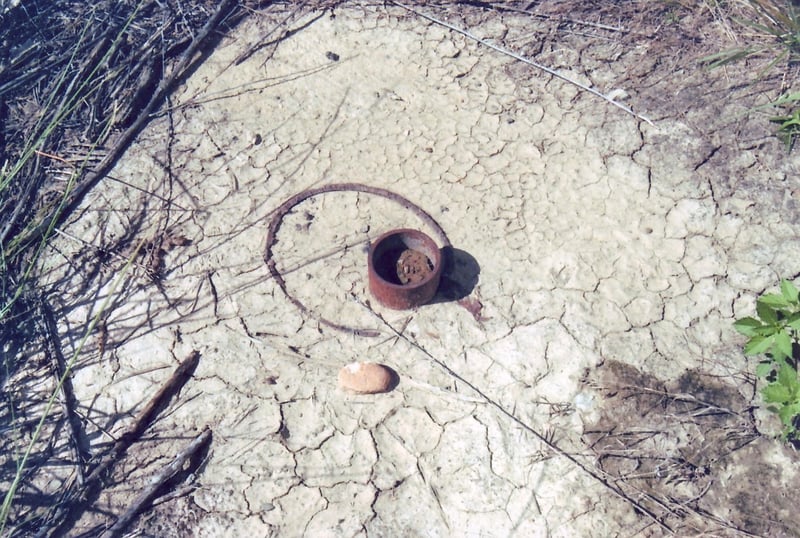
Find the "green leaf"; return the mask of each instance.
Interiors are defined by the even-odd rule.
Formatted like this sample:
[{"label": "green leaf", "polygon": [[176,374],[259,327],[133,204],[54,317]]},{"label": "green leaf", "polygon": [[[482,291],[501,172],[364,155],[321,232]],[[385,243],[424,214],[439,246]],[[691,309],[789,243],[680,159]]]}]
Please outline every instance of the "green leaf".
[{"label": "green leaf", "polygon": [[798,290],[793,283],[785,279],[781,281],[781,292],[784,298],[789,302],[793,304],[798,304]]},{"label": "green leaf", "polygon": [[764,378],[768,376],[772,373],[773,369],[773,365],[771,361],[762,361],[757,365],[755,370],[758,377]]},{"label": "green leaf", "polygon": [[785,330],[781,330],[775,334],[774,341],[773,354],[781,353],[785,357],[792,357],[792,342],[790,336]]},{"label": "green leaf", "polygon": [[800,330],[800,312],[796,312],[790,316],[787,320],[787,325],[795,330]]},{"label": "green leaf", "polygon": [[774,340],[774,334],[769,336],[755,336],[748,341],[744,348],[745,355],[757,355],[765,352],[772,347]]},{"label": "green leaf", "polygon": [[762,325],[762,327],[757,328],[753,331],[756,336],[771,336],[775,334],[781,330],[780,328],[774,325]]},{"label": "green leaf", "polygon": [[736,330],[740,333],[746,336],[756,336],[755,329],[760,328],[763,326],[762,322],[754,318],[750,317],[747,317],[736,321],[733,325]]},{"label": "green leaf", "polygon": [[776,309],[785,308],[791,306],[783,295],[775,294],[763,294],[757,301],[757,311],[760,317],[766,321],[767,321],[762,314],[760,309],[758,307],[762,305],[769,306],[773,316]]},{"label": "green leaf", "polygon": [[784,360],[778,371],[777,382],[788,389],[795,396],[800,388],[800,383],[798,383],[797,374],[796,370]]},{"label": "green leaf", "polygon": [[781,407],[778,411],[778,414],[781,419],[782,423],[787,426],[792,426],[794,417],[800,414],[800,402],[795,402],[795,403]]},{"label": "green leaf", "polygon": [[778,314],[776,314],[774,306],[769,303],[773,301],[775,297],[778,297],[782,303],[786,302],[782,295],[772,295],[770,299],[770,295],[763,295],[756,303],[756,311],[763,322],[772,325],[778,324]]},{"label": "green leaf", "polygon": [[790,401],[790,394],[788,389],[784,386],[777,383],[772,383],[762,389],[762,395],[766,403],[779,403],[784,404]]}]

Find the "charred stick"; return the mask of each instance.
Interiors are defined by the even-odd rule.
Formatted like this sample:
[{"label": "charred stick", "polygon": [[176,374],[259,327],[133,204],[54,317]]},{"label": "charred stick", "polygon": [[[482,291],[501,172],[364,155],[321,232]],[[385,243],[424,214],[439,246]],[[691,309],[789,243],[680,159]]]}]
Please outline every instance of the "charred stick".
[{"label": "charred stick", "polygon": [[114,525],[109,528],[102,534],[100,538],[112,538],[120,535],[139,513],[143,511],[165,484],[182,470],[185,464],[189,460],[204,446],[210,441],[212,433],[210,429],[206,428],[183,450],[177,454],[175,458],[147,483],[149,484],[140,495],[135,498],[128,509],[121,515]]},{"label": "charred stick", "polygon": [[87,480],[91,482],[101,476],[127,449],[135,440],[139,438],[153,421],[158,413],[166,406],[170,398],[179,391],[191,375],[199,362],[200,355],[199,351],[192,351],[187,358],[182,361],[170,378],[139,414],[131,427],[126,430],[113,446],[111,456],[92,471]]}]

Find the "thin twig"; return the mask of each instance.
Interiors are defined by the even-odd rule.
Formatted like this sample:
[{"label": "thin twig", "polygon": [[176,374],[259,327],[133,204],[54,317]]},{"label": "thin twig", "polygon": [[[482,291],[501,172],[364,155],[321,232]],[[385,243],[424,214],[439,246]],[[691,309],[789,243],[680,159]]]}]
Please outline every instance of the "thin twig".
[{"label": "thin twig", "polygon": [[[66,90],[61,87],[62,78],[57,83],[56,88],[51,90],[54,96],[60,94],[62,95],[61,101],[49,116],[51,120],[46,122],[44,115],[40,118],[30,139],[36,143],[42,145],[48,141],[52,132],[53,123],[57,124],[67,117],[70,111],[80,99],[85,98],[86,94],[92,91],[87,89],[89,75],[93,74],[106,57],[107,49],[111,40],[109,36],[112,29],[108,28],[102,36],[98,38],[87,60],[82,63],[67,85]],[[29,209],[30,198],[37,190],[41,184],[42,179],[30,181],[14,212],[6,222],[0,236],[0,244],[5,244],[7,236],[16,228],[17,222]],[[80,44],[78,42],[78,47],[73,53],[73,59],[77,54]],[[49,154],[43,154],[48,157],[54,157]],[[34,174],[33,179],[39,176]]]},{"label": "thin twig", "polygon": [[272,35],[278,28],[287,24],[297,13],[300,9],[305,7],[306,2],[302,1],[297,3],[294,9],[287,14],[286,17],[262,36],[258,44],[252,46],[247,50],[238,56],[232,63],[232,65],[239,65],[249,58],[255,53],[261,49],[269,45],[272,42],[266,42],[266,39]]},{"label": "thin twig", "polygon": [[[53,230],[55,234],[62,236],[68,239],[79,243],[94,250],[96,254],[107,255],[121,261],[127,261],[127,257],[105,248],[97,246],[87,241],[73,235],[58,228],[54,228]],[[147,271],[147,267],[143,263],[134,262],[133,265],[143,271]]]},{"label": "thin twig", "polygon": [[[693,498],[680,507],[683,509],[702,519],[708,519],[726,529],[731,530],[739,534],[756,538],[760,538],[765,535],[760,534],[755,534],[745,529],[738,526],[732,522],[715,515],[704,510],[693,507],[691,504],[694,500]],[[777,521],[769,521],[772,523],[780,525],[784,527],[784,529],[790,530],[783,522]],[[705,494],[708,488],[702,492]]]},{"label": "thin twig", "polygon": [[686,403],[693,403],[704,406],[708,409],[718,411],[724,414],[728,414],[742,417],[741,413],[732,410],[700,399],[688,393],[671,393],[664,390],[659,390],[633,385],[625,385],[618,388],[620,389],[635,390],[644,393],[662,396],[677,402],[678,401]]},{"label": "thin twig", "polygon": [[112,455],[91,472],[86,481],[92,481],[102,476],[115,460],[119,458],[135,440],[139,438],[153,421],[157,415],[166,405],[171,397],[179,391],[194,371],[200,359],[200,353],[195,350],[190,353],[179,365],[175,370],[172,375],[153,397],[139,414],[133,424],[121,435],[112,448]]},{"label": "thin twig", "polygon": [[85,484],[70,501],[59,508],[53,518],[57,523],[56,529],[48,529],[43,531],[53,531],[53,535],[65,535],[82,511],[86,509],[86,504],[98,495],[104,478],[132,444],[143,434],[145,430],[154,420],[158,412],[166,406],[170,398],[179,391],[189,378],[198,364],[200,356],[199,351],[192,351],[179,365],[175,370],[172,375],[138,415],[134,422],[117,440],[106,457],[92,471],[85,479]]},{"label": "thin twig", "polygon": [[206,428],[184,449],[167,465],[161,471],[148,481],[148,486],[132,502],[129,507],[119,518],[114,525],[109,528],[102,534],[100,538],[113,538],[120,535],[131,522],[146,506],[163,486],[182,469],[187,460],[191,459],[198,451],[210,441],[212,433],[210,429]]},{"label": "thin twig", "polygon": [[627,33],[629,30],[621,26],[614,26],[571,18],[557,17],[552,15],[534,12],[526,9],[522,9],[509,6],[498,6],[498,9],[509,12],[525,14],[547,20],[553,20],[559,22],[565,22],[571,24],[591,27],[614,32]]},{"label": "thin twig", "polygon": [[581,83],[553,69],[533,61],[525,57],[494,44],[486,40],[476,36],[468,31],[460,28],[410,7],[396,1],[392,1],[392,3],[402,8],[434,23],[445,27],[496,51],[539,69],[551,75],[590,93],[600,98],[631,115],[642,120],[651,125],[654,125],[650,119],[635,112],[629,107],[610,98],[599,91],[591,87]]},{"label": "thin twig", "polygon": [[154,192],[135,185],[129,182],[123,180],[108,173],[105,177],[109,180],[119,183],[129,188],[136,190],[154,198],[168,205],[172,208],[175,208],[182,211],[192,211],[192,210],[184,207],[172,200],[170,200]]}]

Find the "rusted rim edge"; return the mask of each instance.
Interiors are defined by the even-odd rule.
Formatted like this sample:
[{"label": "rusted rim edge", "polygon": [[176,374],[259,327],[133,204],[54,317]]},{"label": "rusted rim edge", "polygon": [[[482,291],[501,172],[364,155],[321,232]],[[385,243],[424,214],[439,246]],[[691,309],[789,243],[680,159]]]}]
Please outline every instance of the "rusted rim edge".
[{"label": "rusted rim edge", "polygon": [[379,331],[355,328],[336,323],[325,318],[314,314],[301,302],[288,292],[284,279],[277,268],[272,252],[272,248],[276,242],[276,236],[285,215],[295,206],[308,199],[321,194],[333,192],[360,192],[379,196],[398,203],[406,209],[410,210],[432,228],[439,237],[442,244],[442,248],[451,246],[449,239],[444,231],[435,219],[423,209],[404,197],[389,190],[355,183],[339,183],[302,191],[288,199],[275,209],[269,222],[264,257],[265,262],[271,274],[289,301],[297,307],[301,312],[310,316],[322,324],[335,329],[360,336],[375,337],[381,335]]}]

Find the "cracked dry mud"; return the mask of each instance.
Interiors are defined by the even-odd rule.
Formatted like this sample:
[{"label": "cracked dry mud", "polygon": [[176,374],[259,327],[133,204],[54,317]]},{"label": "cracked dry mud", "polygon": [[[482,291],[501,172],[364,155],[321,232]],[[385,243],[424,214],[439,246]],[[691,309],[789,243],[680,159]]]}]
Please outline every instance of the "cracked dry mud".
[{"label": "cracked dry mud", "polygon": [[[565,82],[397,8],[352,7],[307,15],[293,26],[303,29],[251,54],[276,21],[256,15],[226,38],[172,97],[170,115],[155,120],[121,160],[108,181],[93,191],[65,231],[90,243],[127,256],[139,237],[183,236],[192,242],[163,251],[163,273],[156,284],[137,268],[111,306],[103,348],[92,346],[72,379],[94,443],[103,443],[162,384],[177,361],[196,348],[203,358],[180,398],[118,469],[97,505],[117,515],[147,479],[206,424],[214,430],[213,445],[188,495],[157,505],[136,522],[144,536],[650,536],[691,534],[793,536],[800,523],[793,505],[799,483],[795,453],[766,436],[776,431],[771,416],[753,415],[753,378],[730,322],[752,311],[755,294],[800,271],[797,165],[755,120],[735,116],[748,105],[744,92],[737,101],[722,73],[700,72],[670,41],[612,35],[600,39],[569,31],[532,40],[530,32],[553,24],[527,15],[468,10],[457,23],[615,95],[653,121],[652,126]],[[368,242],[393,227],[429,229],[418,217],[385,199],[354,192],[333,192],[302,202],[285,218],[273,251],[289,291],[318,316],[381,333],[372,339],[334,330],[299,312],[270,277],[262,257],[269,212],[304,189],[350,181],[401,193],[433,215],[465,257],[457,270],[472,275],[461,303],[445,297],[415,311],[387,311],[369,297],[365,255]],[[62,293],[65,341],[97,309],[122,261],[97,259],[93,250],[64,236],[46,263]],[[395,390],[376,396],[350,395],[336,388],[336,372],[356,360],[382,362],[400,373]],[[108,520],[96,512],[79,521],[76,531]]]}]

